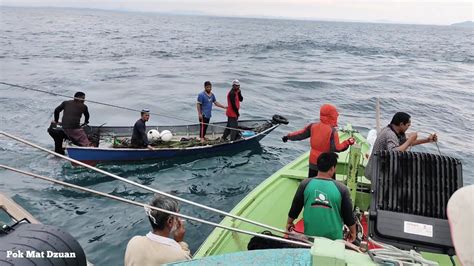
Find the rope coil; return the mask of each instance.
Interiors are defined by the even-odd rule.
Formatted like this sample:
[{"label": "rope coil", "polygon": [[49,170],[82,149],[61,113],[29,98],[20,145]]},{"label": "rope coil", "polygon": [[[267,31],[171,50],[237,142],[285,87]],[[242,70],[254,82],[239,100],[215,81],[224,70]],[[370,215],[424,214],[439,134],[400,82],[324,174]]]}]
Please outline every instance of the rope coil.
[{"label": "rope coil", "polygon": [[397,248],[391,245],[381,243],[369,238],[369,241],[383,248],[373,249],[369,250],[368,253],[372,260],[377,263],[383,265],[397,265],[401,266],[410,265],[417,265],[436,266],[440,265],[437,262],[426,259],[422,257],[422,255],[414,250],[406,251]]}]

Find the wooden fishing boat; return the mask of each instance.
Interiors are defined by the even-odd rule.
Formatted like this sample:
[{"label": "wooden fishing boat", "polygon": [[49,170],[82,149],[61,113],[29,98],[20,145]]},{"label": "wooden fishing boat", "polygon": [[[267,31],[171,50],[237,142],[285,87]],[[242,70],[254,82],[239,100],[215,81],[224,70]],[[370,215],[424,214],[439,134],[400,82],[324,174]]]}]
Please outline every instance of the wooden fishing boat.
[{"label": "wooden fishing boat", "polygon": [[[208,265],[233,264],[241,265],[252,264],[264,265],[268,264],[301,265],[324,265],[329,262],[333,265],[376,265],[367,253],[360,253],[345,249],[343,244],[339,241],[334,241],[322,238],[316,238],[312,249],[300,249],[247,250],[247,246],[252,236],[249,236],[217,228],[212,231],[194,255],[194,261],[180,263],[176,265]],[[230,213],[278,228],[285,228],[288,213],[293,197],[300,182],[307,177],[308,161],[309,153],[306,153],[268,178],[252,191],[238,204],[234,208]],[[367,217],[372,198],[371,182],[363,176],[365,164],[367,164],[370,146],[362,135],[348,126],[343,130],[339,131],[339,139],[344,140],[352,136],[358,144],[346,151],[339,154],[336,179],[345,183],[349,187],[355,208],[362,216]],[[254,232],[260,232],[266,229],[257,226],[227,217],[225,217],[220,224]],[[451,265],[450,257],[445,254],[438,254],[430,252],[421,252],[423,258],[434,261],[442,265]],[[358,228],[367,236],[367,225],[359,224]]]},{"label": "wooden fishing boat", "polygon": [[239,128],[241,131],[241,138],[234,141],[227,141],[220,139],[223,133],[227,122],[219,122],[210,124],[208,128],[206,136],[209,139],[203,143],[200,142],[199,137],[200,124],[172,126],[147,126],[147,131],[154,129],[161,131],[168,130],[172,132],[173,136],[172,140],[167,142],[159,141],[152,143],[154,150],[146,149],[141,149],[128,147],[126,143],[132,135],[133,130],[132,126],[123,127],[91,126],[89,130],[88,134],[97,140],[98,147],[81,147],[69,144],[66,147],[67,155],[76,160],[92,164],[100,162],[119,161],[135,161],[172,158],[176,157],[191,156],[213,156],[227,152],[234,152],[253,148],[261,140],[281,124],[289,123],[283,118],[274,116],[273,120],[247,120],[239,121]]}]

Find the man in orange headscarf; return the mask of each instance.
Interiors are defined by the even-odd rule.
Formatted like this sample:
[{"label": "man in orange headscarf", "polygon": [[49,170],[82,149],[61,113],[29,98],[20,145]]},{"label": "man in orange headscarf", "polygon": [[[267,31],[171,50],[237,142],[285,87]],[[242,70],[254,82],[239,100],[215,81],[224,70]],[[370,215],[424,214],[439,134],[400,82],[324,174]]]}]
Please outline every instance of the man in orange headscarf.
[{"label": "man in orange headscarf", "polygon": [[317,161],[321,153],[330,152],[340,152],[346,150],[349,146],[354,144],[355,140],[351,138],[340,143],[336,127],[339,114],[335,106],[328,104],[324,104],[320,109],[320,123],[311,123],[304,128],[298,131],[290,133],[282,138],[283,142],[287,142],[288,140],[297,141],[306,139],[310,137],[311,150],[309,160],[309,168],[308,177],[313,177],[317,176],[318,170],[317,165]]}]

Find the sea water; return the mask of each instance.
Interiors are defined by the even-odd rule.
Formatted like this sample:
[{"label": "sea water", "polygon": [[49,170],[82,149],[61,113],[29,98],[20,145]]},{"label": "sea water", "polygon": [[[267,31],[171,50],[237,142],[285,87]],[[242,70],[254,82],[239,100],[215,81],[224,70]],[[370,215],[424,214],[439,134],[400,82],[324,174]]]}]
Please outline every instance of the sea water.
[{"label": "sea water", "polygon": [[[441,26],[327,22],[169,15],[164,14],[101,11],[81,9],[17,8],[0,7],[0,81],[32,87],[72,96],[77,91],[85,91],[87,99],[138,109],[148,108],[153,112],[175,117],[152,115],[149,124],[182,124],[197,123],[196,100],[205,80],[211,80],[217,100],[226,105],[226,95],[233,79],[239,79],[244,99],[241,108],[241,119],[271,118],[274,113],[290,119],[290,125],[281,126],[262,141],[260,146],[252,150],[222,156],[127,165],[105,165],[100,168],[129,179],[207,205],[229,211],[249,192],[270,175],[308,150],[308,141],[281,143],[281,136],[318,120],[320,105],[331,102],[340,110],[339,125],[350,123],[365,135],[375,124],[375,102],[380,97],[382,126],[388,124],[395,111],[405,111],[412,115],[412,129],[421,132],[419,137],[427,137],[427,133],[438,132],[440,153],[462,159],[465,184],[474,184],[473,148],[473,75],[474,58],[472,29]],[[121,265],[128,240],[135,235],[145,235],[150,227],[143,209],[69,189],[2,170],[0,174],[0,191],[10,196],[43,223],[64,227],[77,239],[85,250],[89,260],[97,265]],[[0,136],[0,163],[141,202],[148,202],[153,194],[88,170],[73,168],[69,163]],[[53,141],[46,132],[54,109],[64,98],[0,85],[0,129],[53,149]],[[91,125],[133,125],[140,114],[88,103]],[[194,252],[211,231],[211,227],[189,221],[185,239]],[[222,216],[183,204],[182,213],[219,223]],[[215,107],[211,121],[222,121],[226,119],[224,111]],[[439,153],[434,144],[412,148],[418,151]]]}]

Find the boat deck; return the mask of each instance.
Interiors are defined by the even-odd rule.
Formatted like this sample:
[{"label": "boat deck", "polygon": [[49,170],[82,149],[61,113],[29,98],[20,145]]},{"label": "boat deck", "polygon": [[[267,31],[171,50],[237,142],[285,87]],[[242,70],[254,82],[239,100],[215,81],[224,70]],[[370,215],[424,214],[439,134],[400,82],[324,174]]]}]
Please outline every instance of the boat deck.
[{"label": "boat deck", "polygon": [[[302,155],[292,162],[281,169],[265,180],[253,190],[241,201],[235,206],[231,213],[255,221],[275,227],[283,229],[285,228],[289,210],[292,200],[301,180],[307,178],[309,152]],[[225,254],[246,251],[251,236],[216,228],[212,232],[194,255],[194,259],[198,259],[213,256],[217,256]],[[353,136],[360,147],[362,155],[357,172],[356,194],[355,205],[363,211],[368,210],[371,196],[370,191],[371,182],[363,176],[365,167],[368,160],[368,154],[370,147],[365,138],[348,126],[345,130],[339,131],[339,137],[341,141]],[[336,178],[340,181],[345,182],[348,171],[349,154],[349,150],[339,153]],[[262,232],[266,229],[244,222],[227,217],[225,217],[220,224],[253,232]],[[442,265],[451,265],[450,257],[446,255],[426,252],[421,252],[423,258],[435,261]],[[354,261],[347,260],[347,265],[351,265]],[[370,259],[368,255],[364,254],[365,259]],[[367,263],[361,263],[360,265],[367,265]]]},{"label": "boat deck", "polygon": [[[230,213],[282,229],[285,228],[288,215],[292,200],[301,180],[307,178],[309,152],[302,155],[292,162],[269,177],[243,199]],[[247,235],[232,232],[216,228],[202,245],[195,255],[195,258],[198,258],[247,250],[247,245],[251,237]],[[366,192],[370,190],[370,181],[362,176],[367,159],[363,158],[359,164],[356,206],[363,210],[367,210],[370,197]],[[369,146],[363,137],[349,126],[346,131],[340,131],[339,134],[341,141],[353,136],[359,144],[363,155],[368,152]],[[221,224],[259,233],[266,229],[237,220],[226,217],[222,220]],[[347,165],[349,158],[349,150],[339,153],[336,179],[344,181],[348,170]]]}]

